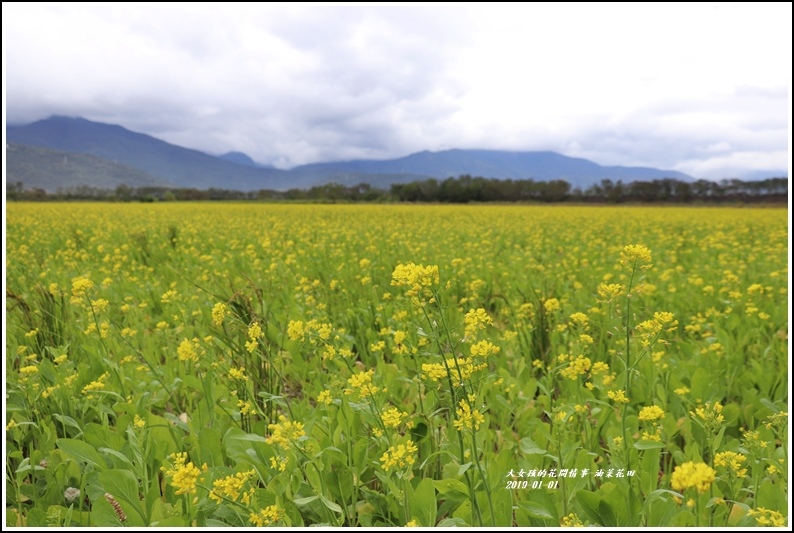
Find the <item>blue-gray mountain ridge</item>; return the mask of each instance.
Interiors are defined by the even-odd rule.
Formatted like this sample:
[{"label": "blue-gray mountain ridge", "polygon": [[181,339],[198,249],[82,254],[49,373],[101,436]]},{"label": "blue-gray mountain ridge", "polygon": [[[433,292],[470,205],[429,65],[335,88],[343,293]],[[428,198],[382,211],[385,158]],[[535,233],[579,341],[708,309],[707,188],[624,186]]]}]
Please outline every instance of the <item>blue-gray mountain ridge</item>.
[{"label": "blue-gray mountain ridge", "polygon": [[[246,191],[263,189],[284,190],[292,188],[305,188],[332,182],[348,185],[367,183],[375,187],[387,188],[393,183],[403,183],[431,178],[442,179],[467,175],[501,179],[565,180],[575,187],[586,188],[605,179],[629,181],[671,178],[691,182],[691,177],[676,171],[639,167],[601,166],[589,160],[569,157],[550,151],[509,151],[466,149],[455,149],[436,152],[425,151],[390,160],[360,160],[307,164],[286,171],[259,164],[243,153],[233,152],[217,156],[173,145],[145,134],[133,132],[120,126],[95,122],[80,118],[55,116],[26,125],[7,127],[7,142],[16,144],[91,155],[116,164],[137,169],[158,180],[162,185],[203,189],[213,188]],[[51,179],[45,186],[30,182],[30,176],[12,174],[8,171],[7,183],[21,181],[28,187],[41,187],[53,191]],[[16,150],[7,152],[7,158],[28,156],[35,151]],[[9,169],[35,166],[35,161],[22,165],[9,165]],[[62,183],[61,188],[80,185],[76,183]]]}]

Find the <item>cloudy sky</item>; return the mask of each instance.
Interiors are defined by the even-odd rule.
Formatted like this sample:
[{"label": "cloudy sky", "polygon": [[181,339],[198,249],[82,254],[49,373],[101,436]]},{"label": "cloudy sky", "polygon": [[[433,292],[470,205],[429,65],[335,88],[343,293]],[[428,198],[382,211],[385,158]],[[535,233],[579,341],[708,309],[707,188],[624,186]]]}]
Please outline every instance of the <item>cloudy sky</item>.
[{"label": "cloudy sky", "polygon": [[241,150],[260,162],[287,168],[303,163],[360,158],[386,159],[424,150],[479,148],[514,150],[551,150],[608,165],[639,165],[678,170],[697,177],[745,176],[753,171],[789,168],[792,4],[682,4],[351,6],[258,4],[170,5],[3,3],[3,36],[6,122],[19,125],[58,114],[117,124],[176,144],[213,153]]}]

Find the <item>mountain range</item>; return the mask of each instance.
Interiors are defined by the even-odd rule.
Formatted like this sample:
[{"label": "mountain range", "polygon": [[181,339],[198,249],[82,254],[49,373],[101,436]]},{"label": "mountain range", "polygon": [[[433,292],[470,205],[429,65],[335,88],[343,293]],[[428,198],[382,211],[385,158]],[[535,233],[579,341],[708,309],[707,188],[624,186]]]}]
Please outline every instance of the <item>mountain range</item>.
[{"label": "mountain range", "polygon": [[120,126],[95,122],[80,118],[55,116],[26,125],[6,126],[7,183],[21,182],[27,187],[52,191],[85,185],[101,188],[114,188],[118,185],[177,187],[204,189],[214,188],[247,191],[263,189],[281,190],[310,187],[332,182],[347,185],[363,183],[386,189],[393,183],[403,183],[431,178],[442,179],[467,175],[502,179],[565,180],[575,187],[586,188],[605,179],[629,181],[672,178],[689,182],[692,178],[680,172],[640,167],[602,166],[585,159],[573,158],[549,151],[448,150],[437,152],[425,151],[390,160],[361,160],[308,164],[284,170],[257,163],[244,153],[232,152],[217,156],[174,145],[147,135],[130,131]]}]

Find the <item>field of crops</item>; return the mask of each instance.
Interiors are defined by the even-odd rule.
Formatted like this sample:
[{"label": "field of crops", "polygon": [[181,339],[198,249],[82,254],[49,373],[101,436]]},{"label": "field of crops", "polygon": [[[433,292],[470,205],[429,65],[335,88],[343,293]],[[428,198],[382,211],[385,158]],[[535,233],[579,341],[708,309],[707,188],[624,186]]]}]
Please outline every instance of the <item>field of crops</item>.
[{"label": "field of crops", "polygon": [[590,207],[262,205],[258,204],[11,204],[7,205],[6,381],[6,524],[34,526],[265,526],[269,525],[724,526],[784,525],[788,523],[788,242],[786,209]]}]

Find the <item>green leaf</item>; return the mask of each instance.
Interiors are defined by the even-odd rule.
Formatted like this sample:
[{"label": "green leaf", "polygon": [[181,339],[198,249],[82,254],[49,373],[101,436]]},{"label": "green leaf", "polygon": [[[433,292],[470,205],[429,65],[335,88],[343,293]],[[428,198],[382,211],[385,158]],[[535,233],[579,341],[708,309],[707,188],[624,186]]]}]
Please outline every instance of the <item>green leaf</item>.
[{"label": "green leaf", "polygon": [[105,453],[113,456],[123,461],[123,462],[132,466],[132,461],[126,456],[118,451],[102,447],[104,448],[99,448],[99,452]]},{"label": "green leaf", "polygon": [[780,407],[779,407],[767,399],[764,398],[760,399],[761,404],[762,404],[769,409],[775,414],[779,413],[781,411]]},{"label": "green leaf", "polygon": [[606,527],[617,527],[617,520],[615,515],[610,504],[606,500],[602,499],[599,503],[598,509],[598,513],[601,517],[602,524]]},{"label": "green leaf", "polygon": [[519,446],[521,451],[525,454],[531,455],[534,454],[545,454],[547,451],[541,448],[529,437],[526,437],[520,440]]},{"label": "green leaf", "polygon": [[462,477],[465,473],[473,464],[471,461],[460,466],[458,470],[457,477]]},{"label": "green leaf", "polygon": [[65,426],[73,427],[78,430],[78,437],[83,433],[83,431],[79,424],[72,418],[68,416],[62,415],[53,412],[53,417]]},{"label": "green leaf", "polygon": [[46,513],[42,510],[37,508],[33,508],[28,511],[26,518],[26,527],[42,527],[42,528],[47,526],[47,518]]},{"label": "green leaf", "polygon": [[166,412],[163,415],[166,420],[187,433],[190,433],[190,429],[188,425],[184,422],[177,416],[171,413]]},{"label": "green leaf", "polygon": [[240,435],[231,435],[227,438],[231,439],[243,441],[261,442],[266,443],[266,438],[262,436],[254,434],[242,434]]},{"label": "green leaf", "polygon": [[62,451],[74,459],[90,464],[101,469],[107,468],[107,465],[102,457],[94,447],[83,441],[74,439],[57,439],[56,444]]},{"label": "green leaf", "polygon": [[16,510],[12,509],[7,510],[6,523],[7,528],[15,527],[19,527],[22,525],[19,517]]},{"label": "green leaf", "polygon": [[344,513],[343,509],[337,504],[325,497],[321,495],[320,498],[321,502],[329,509],[334,512],[341,514]]},{"label": "green leaf", "polygon": [[714,437],[712,448],[713,453],[716,453],[716,450],[718,450],[721,444],[723,437],[725,433],[726,427],[727,426],[723,425],[720,430],[718,434]]},{"label": "green leaf", "polygon": [[222,452],[220,446],[220,435],[214,428],[203,428],[199,431],[198,438],[201,464],[205,463],[211,467],[216,466],[223,466],[224,464]]},{"label": "green leaf", "polygon": [[129,515],[132,510],[142,519],[145,525],[149,523],[143,512],[138,494],[138,482],[131,470],[111,469],[100,473],[98,477],[99,482],[106,492],[111,494],[122,505],[122,509]]},{"label": "green leaf", "polygon": [[529,501],[522,501],[524,502],[519,502],[518,506],[528,514],[532,517],[542,519],[553,520],[553,517],[544,507],[537,503]]},{"label": "green leaf", "polygon": [[462,481],[455,479],[445,479],[441,480],[436,480],[432,482],[436,490],[445,495],[456,492],[468,497],[468,488]]},{"label": "green leaf", "polygon": [[664,443],[652,440],[641,440],[633,444],[634,448],[638,450],[663,449],[667,446]]},{"label": "green leaf", "polygon": [[468,525],[465,520],[456,517],[454,518],[446,518],[439,522],[437,527],[441,528],[460,527],[467,527]]},{"label": "green leaf", "polygon": [[576,498],[585,513],[591,521],[599,525],[604,525],[599,511],[599,507],[601,502],[601,498],[597,493],[582,490],[576,494]]},{"label": "green leaf", "polygon": [[310,497],[297,498],[292,501],[296,505],[300,506],[304,506],[309,504],[319,499],[319,495],[308,496]]},{"label": "green leaf", "polygon": [[432,479],[424,478],[419,483],[413,493],[410,503],[411,513],[423,527],[431,527],[435,526],[437,511],[437,500],[435,494],[435,490]]}]

